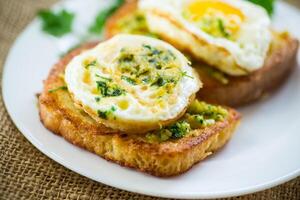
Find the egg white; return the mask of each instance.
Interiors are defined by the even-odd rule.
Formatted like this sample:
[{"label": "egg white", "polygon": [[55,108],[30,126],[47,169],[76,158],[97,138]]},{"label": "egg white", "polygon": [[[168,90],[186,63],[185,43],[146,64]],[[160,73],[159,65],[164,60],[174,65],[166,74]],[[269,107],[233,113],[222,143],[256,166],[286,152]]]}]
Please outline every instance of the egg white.
[{"label": "egg white", "polygon": [[195,57],[200,59],[228,74],[233,75],[244,75],[263,67],[264,63],[272,38],[270,28],[270,18],[264,9],[247,1],[237,0],[220,0],[223,2],[241,11],[245,18],[240,27],[237,38],[233,41],[226,38],[219,37],[215,37],[203,31],[193,23],[182,16],[183,9],[187,4],[198,0],[140,0],[138,7],[146,13],[147,21],[150,31],[159,35],[171,43],[177,48],[182,49],[189,50]]},{"label": "egg white", "polygon": [[[201,86],[201,82],[197,74],[189,65],[189,61],[177,50],[172,46],[160,40],[143,36],[120,34],[107,41],[101,43],[93,49],[88,50],[77,56],[67,65],[65,72],[65,79],[68,89],[76,104],[86,111],[92,117],[97,121],[111,128],[123,131],[127,133],[144,133],[159,128],[163,125],[170,124],[183,115],[187,107]],[[178,70],[184,73],[176,85],[171,90],[170,94],[164,92],[160,97],[154,94],[163,87],[139,84],[133,85],[121,79],[122,74],[117,70],[119,66],[116,60],[122,51],[122,49],[140,48],[142,45],[150,45],[171,52],[176,57],[178,65]],[[125,91],[122,95],[103,97],[97,89],[96,81],[107,79],[111,79],[108,84],[113,84]],[[95,59],[98,65],[86,68],[83,63],[90,59]],[[99,116],[99,111],[110,115],[106,117]],[[84,81],[87,75],[89,81]]]}]

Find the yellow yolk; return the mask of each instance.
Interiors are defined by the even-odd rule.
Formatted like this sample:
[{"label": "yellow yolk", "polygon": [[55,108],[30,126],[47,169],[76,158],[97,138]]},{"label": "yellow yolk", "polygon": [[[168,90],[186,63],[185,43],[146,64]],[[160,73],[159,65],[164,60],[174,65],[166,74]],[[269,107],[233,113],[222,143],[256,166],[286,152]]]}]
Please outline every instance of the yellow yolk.
[{"label": "yellow yolk", "polygon": [[99,92],[97,88],[96,87],[92,89],[91,92],[92,94],[97,95]]},{"label": "yellow yolk", "polygon": [[83,82],[87,84],[90,84],[91,80],[90,73],[87,71],[85,71],[83,77]]},{"label": "yellow yolk", "polygon": [[[196,22],[202,21],[205,20],[209,20],[210,22],[210,26],[214,26],[212,25],[211,24],[212,20],[219,22],[218,20],[222,20],[222,24],[221,26],[224,27],[225,32],[226,30],[231,35],[235,33],[239,30],[241,22],[243,21],[245,17],[243,13],[238,9],[220,0],[195,0],[187,6],[185,13],[189,14],[188,15],[189,20]],[[203,28],[208,30],[207,32],[211,33],[213,35],[219,35],[213,33],[216,31],[212,30],[216,27],[217,27],[218,30],[220,27],[219,23],[217,23],[217,26],[213,27],[208,27],[210,28],[205,27]]]},{"label": "yellow yolk", "polygon": [[129,106],[129,104],[127,100],[122,100],[118,102],[118,105],[122,110],[126,110]]},{"label": "yellow yolk", "polygon": [[194,0],[188,7],[188,12],[192,14],[195,18],[195,20],[201,19],[210,9],[216,10],[221,12],[225,15],[235,15],[242,19],[244,19],[244,15],[243,14],[239,9],[235,8],[234,7],[219,0]]}]

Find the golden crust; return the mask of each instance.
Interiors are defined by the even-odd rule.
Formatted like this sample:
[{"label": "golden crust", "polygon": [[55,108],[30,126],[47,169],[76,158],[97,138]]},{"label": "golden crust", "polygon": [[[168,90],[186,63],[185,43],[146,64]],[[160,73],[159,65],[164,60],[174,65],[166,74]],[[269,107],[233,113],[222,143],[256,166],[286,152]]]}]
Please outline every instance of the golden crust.
[{"label": "golden crust", "polygon": [[239,122],[241,116],[234,110],[228,108],[229,113],[229,117],[225,120],[209,127],[195,130],[186,137],[161,143],[149,143],[141,136],[128,135],[108,128],[96,122],[86,114],[75,106],[68,92],[64,90],[58,90],[52,93],[48,90],[64,85],[64,82],[60,76],[64,71],[66,64],[75,56],[84,50],[96,46],[95,42],[84,46],[72,52],[61,60],[51,71],[48,77],[44,82],[44,89],[39,98],[40,118],[45,127],[57,134],[61,135],[67,140],[72,143],[93,152],[106,159],[111,160],[121,165],[134,168],[151,174],[157,176],[171,176],[180,174],[186,171],[198,162],[222,147],[229,139],[233,133],[235,128]]},{"label": "golden crust", "polygon": [[[269,52],[265,62],[264,67],[245,76],[236,77],[232,76],[225,76],[229,80],[229,84],[223,84],[221,83],[213,77],[201,66],[206,65],[198,61],[193,62],[192,66],[197,70],[200,75],[203,84],[203,88],[197,93],[197,97],[207,102],[212,103],[230,106],[240,106],[255,101],[276,89],[285,81],[296,65],[299,41],[285,33],[277,33],[273,32],[274,38]],[[120,32],[118,29],[117,23],[119,19],[133,12],[137,6],[135,1],[124,4],[107,22],[105,30],[105,36],[108,38]],[[224,57],[226,57],[225,52],[224,53]],[[173,43],[177,41],[172,41]]]}]

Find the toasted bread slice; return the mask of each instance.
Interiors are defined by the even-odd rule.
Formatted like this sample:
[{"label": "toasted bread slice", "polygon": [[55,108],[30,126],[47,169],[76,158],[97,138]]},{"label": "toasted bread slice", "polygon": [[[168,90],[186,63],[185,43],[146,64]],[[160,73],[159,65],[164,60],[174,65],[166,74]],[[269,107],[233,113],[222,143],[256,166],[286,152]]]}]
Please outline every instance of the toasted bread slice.
[{"label": "toasted bread slice", "polygon": [[62,77],[66,64],[75,56],[84,50],[96,45],[92,43],[84,46],[74,51],[67,55],[57,64],[52,69],[48,77],[44,82],[44,89],[39,98],[40,118],[45,127],[53,132],[62,136],[70,142],[97,154],[107,160],[113,161],[121,165],[134,168],[151,174],[157,176],[171,176],[180,174],[188,170],[195,164],[220,148],[229,140],[239,122],[240,118],[239,113],[232,109],[228,108],[228,115],[225,119],[207,127],[194,130],[185,137],[178,139],[173,139],[162,142],[149,142],[144,135],[128,135],[108,128],[96,122],[84,112],[75,106],[68,92],[64,86],[64,82]]},{"label": "toasted bread slice", "polygon": [[[223,74],[223,73],[199,61],[193,61],[192,66],[196,68],[200,75],[204,87],[197,93],[198,98],[208,102],[213,103],[230,106],[240,106],[257,100],[282,85],[283,83],[296,65],[297,59],[297,53],[299,44],[298,40],[285,33],[278,33],[274,32],[272,44],[265,62],[264,66],[260,69],[251,73],[248,75],[235,77]],[[136,1],[130,1],[122,6],[106,23],[105,36],[108,38],[123,31],[124,30],[120,30],[120,24],[119,26],[120,19],[124,19],[136,12],[137,6]],[[135,28],[134,32],[141,34],[147,34],[147,29],[143,26],[139,29]],[[219,80],[221,74],[223,80],[225,80],[226,84]],[[218,74],[217,77],[212,74],[212,70]]]},{"label": "toasted bread slice", "polygon": [[[119,22],[123,19],[130,18],[131,16],[135,17],[137,8],[137,1],[135,0],[131,1],[126,1],[113,15],[109,17],[105,24],[104,33],[104,37],[107,39],[113,37],[113,36],[122,32],[124,32],[124,30],[120,30],[121,28]],[[135,27],[130,27],[132,28],[130,29],[135,29],[133,31],[134,34],[145,34],[149,32],[148,27],[147,29],[146,24],[143,24],[146,26],[141,26],[139,25]],[[129,34],[130,33],[132,33],[132,30],[130,30]],[[125,26],[129,24],[124,24]],[[143,20],[145,19],[140,19]]]}]

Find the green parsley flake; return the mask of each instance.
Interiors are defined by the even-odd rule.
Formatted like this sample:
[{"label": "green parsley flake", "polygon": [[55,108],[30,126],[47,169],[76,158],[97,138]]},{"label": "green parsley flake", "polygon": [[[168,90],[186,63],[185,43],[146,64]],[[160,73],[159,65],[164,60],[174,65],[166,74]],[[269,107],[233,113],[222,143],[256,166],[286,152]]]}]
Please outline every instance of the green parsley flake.
[{"label": "green parsley flake", "polygon": [[95,76],[102,79],[102,80],[110,82],[113,80],[110,78],[106,77],[96,74]]},{"label": "green parsley flake", "polygon": [[113,97],[120,96],[126,93],[125,90],[114,84],[108,84],[108,82],[104,81],[96,81],[97,87],[97,89],[101,92],[99,93],[103,96],[101,97]]},{"label": "green parsley flake", "polygon": [[112,106],[109,110],[104,111],[98,110],[97,113],[100,118],[104,119],[108,119],[113,117],[115,119],[117,118],[113,116],[113,112],[115,112],[117,110],[116,107]]},{"label": "green parsley flake", "polygon": [[195,78],[193,77],[188,75],[186,71],[182,72],[181,71],[181,75],[184,77],[187,77],[193,79]]},{"label": "green parsley flake", "polygon": [[181,138],[188,133],[191,129],[190,124],[185,121],[179,121],[181,122],[177,122],[169,127],[166,128],[172,133],[172,134],[171,138],[176,139]]},{"label": "green parsley flake", "polygon": [[136,85],[136,81],[133,79],[127,76],[122,75],[121,78],[121,79],[126,81],[127,82],[132,85]]},{"label": "green parsley flake", "polygon": [[195,101],[191,103],[191,104],[188,108],[187,113],[191,115],[200,115],[204,117],[206,119],[213,119],[216,121],[220,121],[227,117],[228,113],[228,111],[220,106],[216,106],[203,102],[196,100]]},{"label": "green parsley flake", "polygon": [[98,102],[100,102],[101,98],[100,100],[100,97],[95,97],[95,101]]},{"label": "green parsley flake", "polygon": [[67,86],[59,86],[59,87],[52,89],[48,90],[49,93],[51,93],[61,90],[68,90]]},{"label": "green parsley flake", "polygon": [[87,69],[92,66],[97,66],[97,62],[98,61],[94,60],[90,62],[85,65],[84,67]]},{"label": "green parsley flake", "polygon": [[159,75],[151,85],[152,86],[156,86],[160,87],[164,86],[167,82],[163,77],[160,76]]},{"label": "green parsley flake", "polygon": [[222,36],[226,38],[229,38],[230,35],[227,31],[224,25],[224,24],[223,20],[219,18],[220,19],[217,19],[219,29]]},{"label": "green parsley flake", "polygon": [[152,132],[147,134],[146,136],[146,140],[150,142],[162,142],[166,141],[170,139],[178,139],[183,137],[192,130],[189,123],[184,120],[175,123],[171,125],[161,129],[157,132]]}]

